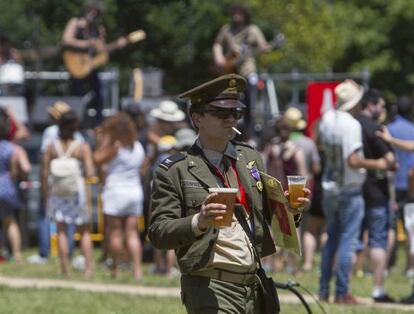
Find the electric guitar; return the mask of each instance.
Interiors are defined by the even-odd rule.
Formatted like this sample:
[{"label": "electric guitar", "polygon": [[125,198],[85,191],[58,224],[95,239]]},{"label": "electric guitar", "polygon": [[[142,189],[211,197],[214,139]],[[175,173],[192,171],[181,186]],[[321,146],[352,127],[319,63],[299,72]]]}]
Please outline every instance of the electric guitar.
[{"label": "electric guitar", "polygon": [[[226,61],[223,66],[219,66],[214,63],[209,66],[209,72],[216,76],[233,73],[238,73],[241,65],[245,62],[247,57],[249,56],[249,52],[252,50],[251,56],[255,56],[261,53],[260,51],[247,47],[242,47],[241,52],[231,51],[225,56]],[[269,43],[272,49],[277,49],[281,48],[284,44],[286,39],[284,34],[278,33]]]},{"label": "electric guitar", "polygon": [[[106,64],[109,60],[109,54],[114,51],[122,48],[127,45],[120,45],[119,41],[122,37],[117,40],[97,49],[93,52],[87,51],[79,51],[73,50],[69,48],[65,49],[63,53],[63,58],[64,64],[66,68],[73,78],[78,79],[82,79],[86,77],[95,69]],[[146,33],[142,30],[137,30],[127,35],[125,38],[127,40],[127,44],[132,44],[144,40],[146,37]]]}]

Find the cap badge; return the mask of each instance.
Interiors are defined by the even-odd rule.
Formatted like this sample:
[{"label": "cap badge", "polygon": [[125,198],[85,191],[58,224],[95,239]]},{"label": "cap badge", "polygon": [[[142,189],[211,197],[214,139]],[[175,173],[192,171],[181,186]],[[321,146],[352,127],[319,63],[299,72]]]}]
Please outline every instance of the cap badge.
[{"label": "cap badge", "polygon": [[235,79],[231,79],[229,82],[229,85],[228,92],[235,93],[233,92],[237,92],[236,84],[236,80]]}]

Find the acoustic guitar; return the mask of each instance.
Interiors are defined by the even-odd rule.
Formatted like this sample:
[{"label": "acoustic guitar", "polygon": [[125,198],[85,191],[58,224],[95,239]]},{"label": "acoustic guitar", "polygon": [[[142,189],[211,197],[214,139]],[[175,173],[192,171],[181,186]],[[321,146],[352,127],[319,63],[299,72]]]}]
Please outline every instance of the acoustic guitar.
[{"label": "acoustic guitar", "polygon": [[[233,73],[238,73],[240,67],[246,60],[250,52],[253,57],[262,52],[248,47],[245,47],[241,52],[231,51],[225,55],[226,62],[221,66],[216,65],[214,62],[209,65],[209,71],[212,75],[217,76]],[[272,50],[281,48],[284,44],[286,40],[285,35],[279,32],[269,43],[272,49]]]},{"label": "acoustic guitar", "polygon": [[[104,46],[100,49],[97,49],[92,53],[88,51],[80,51],[72,50],[68,47],[63,53],[63,61],[66,68],[73,78],[82,79],[86,77],[95,69],[106,64],[109,60],[109,54],[114,51],[120,49],[124,47],[124,45],[120,46],[118,42],[119,39]],[[128,34],[125,38],[127,39],[127,43],[130,44],[136,43],[145,39],[147,34],[142,30],[138,30]]]}]

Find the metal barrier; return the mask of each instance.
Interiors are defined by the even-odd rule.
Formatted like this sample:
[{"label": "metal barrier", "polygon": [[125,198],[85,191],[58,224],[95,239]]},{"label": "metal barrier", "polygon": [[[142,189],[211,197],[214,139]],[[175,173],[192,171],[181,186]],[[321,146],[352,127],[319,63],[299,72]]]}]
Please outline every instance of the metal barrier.
[{"label": "metal barrier", "polygon": [[274,118],[279,116],[281,110],[279,104],[276,90],[279,82],[285,81],[290,82],[291,96],[290,103],[297,105],[301,103],[300,98],[300,82],[317,81],[322,81],[343,80],[348,79],[361,80],[364,88],[368,89],[371,76],[371,74],[367,68],[358,73],[345,72],[341,73],[328,72],[324,73],[302,73],[294,69],[291,73],[263,73],[259,75],[259,80],[264,82],[263,87],[259,95],[257,108],[260,109],[254,113],[256,117],[261,117],[261,119]]},{"label": "metal barrier", "polygon": [[[113,69],[109,71],[101,72],[98,74],[102,84],[102,88],[104,101],[104,110],[113,112],[118,110],[119,102],[119,73],[117,69]],[[24,76],[25,80],[39,81],[70,81],[70,76],[69,72],[63,71],[25,71]]]}]

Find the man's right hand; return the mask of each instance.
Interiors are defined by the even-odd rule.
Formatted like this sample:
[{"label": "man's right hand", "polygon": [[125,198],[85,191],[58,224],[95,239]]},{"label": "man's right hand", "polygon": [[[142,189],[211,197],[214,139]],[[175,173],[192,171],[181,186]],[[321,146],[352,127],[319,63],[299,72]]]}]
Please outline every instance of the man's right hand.
[{"label": "man's right hand", "polygon": [[215,193],[211,193],[205,199],[201,208],[198,218],[198,223],[197,225],[200,230],[203,231],[212,226],[215,221],[219,221],[223,219],[226,212],[226,205],[213,202],[215,197],[219,194]]}]

